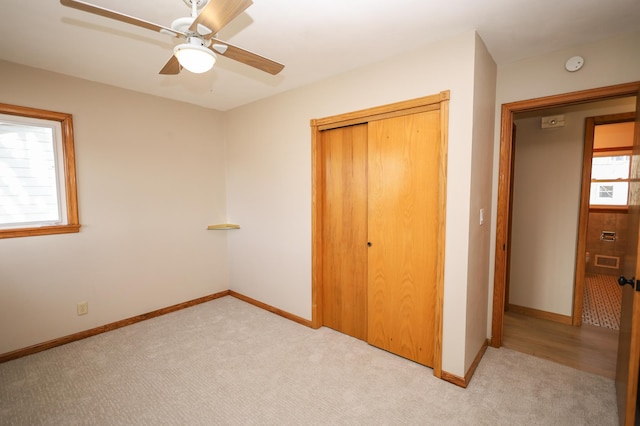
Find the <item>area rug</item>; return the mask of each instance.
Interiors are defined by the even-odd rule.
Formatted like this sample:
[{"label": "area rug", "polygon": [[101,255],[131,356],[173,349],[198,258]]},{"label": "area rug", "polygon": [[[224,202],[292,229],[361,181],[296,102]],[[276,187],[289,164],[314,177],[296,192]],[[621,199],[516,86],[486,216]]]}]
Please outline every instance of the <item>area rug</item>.
[{"label": "area rug", "polygon": [[620,325],[621,300],[622,294],[621,288],[617,282],[617,277],[613,275],[599,274],[587,274],[585,278],[585,288],[583,302],[582,322],[586,324],[618,330]]}]

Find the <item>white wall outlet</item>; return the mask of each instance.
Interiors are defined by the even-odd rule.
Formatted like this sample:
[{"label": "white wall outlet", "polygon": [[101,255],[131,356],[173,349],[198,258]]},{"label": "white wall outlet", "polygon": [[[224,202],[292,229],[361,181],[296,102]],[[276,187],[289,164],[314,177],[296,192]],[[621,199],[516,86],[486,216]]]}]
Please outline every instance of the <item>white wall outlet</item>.
[{"label": "white wall outlet", "polygon": [[88,302],[81,302],[77,303],[77,316],[89,314],[88,313]]},{"label": "white wall outlet", "polygon": [[479,225],[481,225],[482,226],[484,222],[484,210],[482,207],[479,212]]}]

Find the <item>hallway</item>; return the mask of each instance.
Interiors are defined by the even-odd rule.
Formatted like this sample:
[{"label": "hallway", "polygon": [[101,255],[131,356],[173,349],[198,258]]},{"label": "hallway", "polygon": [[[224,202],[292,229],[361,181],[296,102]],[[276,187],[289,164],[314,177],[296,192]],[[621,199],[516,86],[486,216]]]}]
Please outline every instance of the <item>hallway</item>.
[{"label": "hallway", "polygon": [[618,330],[584,324],[580,328],[514,313],[505,312],[503,346],[517,351],[563,364],[584,371],[614,379],[615,375],[618,338]]}]

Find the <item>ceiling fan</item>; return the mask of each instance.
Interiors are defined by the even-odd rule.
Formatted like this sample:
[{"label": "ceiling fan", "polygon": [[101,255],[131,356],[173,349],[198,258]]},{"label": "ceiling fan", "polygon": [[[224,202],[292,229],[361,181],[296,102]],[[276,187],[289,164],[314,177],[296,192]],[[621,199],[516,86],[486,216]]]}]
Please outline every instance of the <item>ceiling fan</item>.
[{"label": "ceiling fan", "polygon": [[62,5],[144,28],[185,40],[182,44],[177,45],[172,56],[159,73],[166,75],[174,75],[179,73],[183,67],[192,72],[197,73],[205,72],[212,68],[217,58],[216,54],[235,60],[273,75],[277,74],[283,69],[284,65],[233,45],[217,38],[217,33],[227,24],[253,4],[253,0],[182,0],[185,4],[191,8],[191,16],[175,19],[170,28],[82,1],[74,0],[59,0]]}]

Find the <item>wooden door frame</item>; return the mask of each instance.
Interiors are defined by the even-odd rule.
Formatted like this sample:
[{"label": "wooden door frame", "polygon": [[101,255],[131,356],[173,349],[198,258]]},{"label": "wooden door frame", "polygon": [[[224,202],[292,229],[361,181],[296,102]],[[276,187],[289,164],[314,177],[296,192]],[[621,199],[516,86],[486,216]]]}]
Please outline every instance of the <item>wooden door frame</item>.
[{"label": "wooden door frame", "polygon": [[505,288],[507,273],[507,254],[506,250],[510,238],[509,231],[509,217],[511,209],[509,198],[513,178],[511,168],[513,159],[512,150],[512,128],[514,121],[514,114],[524,112],[540,110],[555,107],[566,106],[629,96],[636,96],[640,88],[640,81],[622,84],[526,100],[503,104],[501,108],[501,123],[498,188],[494,280],[491,347],[502,347],[503,337],[505,301]]},{"label": "wooden door frame", "polygon": [[312,328],[319,328],[323,325],[322,312],[322,281],[322,220],[323,214],[322,195],[324,191],[324,168],[322,162],[324,157],[320,131],[346,126],[425,111],[440,110],[440,151],[438,178],[438,210],[439,222],[438,226],[436,288],[434,347],[433,374],[440,379],[442,372],[442,341],[444,274],[446,191],[448,132],[448,115],[450,91],[443,91],[434,95],[324,118],[311,120],[312,164],[312,323]]}]

